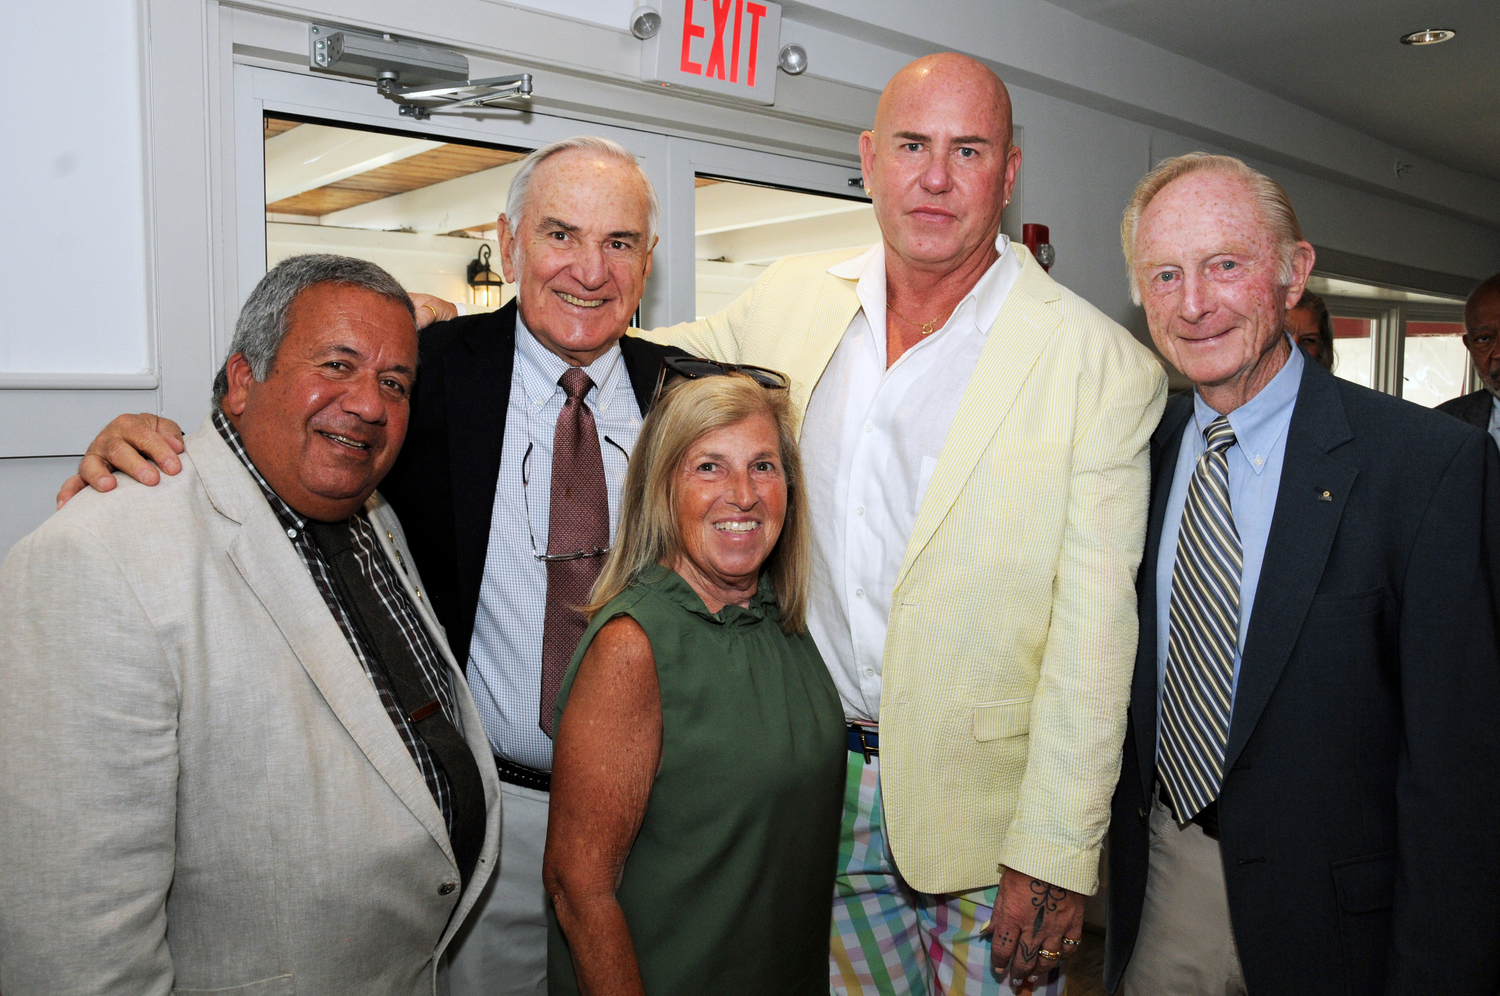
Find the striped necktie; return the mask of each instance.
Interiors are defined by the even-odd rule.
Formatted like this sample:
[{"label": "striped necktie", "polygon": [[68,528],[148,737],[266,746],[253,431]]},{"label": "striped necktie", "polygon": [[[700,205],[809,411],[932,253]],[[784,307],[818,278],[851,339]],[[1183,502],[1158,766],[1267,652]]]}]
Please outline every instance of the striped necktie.
[{"label": "striped necktie", "polygon": [[1225,415],[1218,417],[1206,429],[1207,450],[1200,456],[1189,484],[1180,525],[1170,600],[1169,646],[1162,693],[1158,770],[1178,824],[1185,824],[1219,795],[1231,713],[1233,662],[1238,640],[1242,551],[1229,500],[1227,450],[1237,441]]}]

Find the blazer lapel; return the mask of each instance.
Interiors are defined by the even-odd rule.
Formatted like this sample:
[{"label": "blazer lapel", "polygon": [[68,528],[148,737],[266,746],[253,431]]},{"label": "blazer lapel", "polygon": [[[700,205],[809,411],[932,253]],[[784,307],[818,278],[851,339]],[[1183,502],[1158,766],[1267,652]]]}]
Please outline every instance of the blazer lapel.
[{"label": "blazer lapel", "polygon": [[1289,431],[1281,480],[1238,678],[1224,765],[1227,774],[1243,750],[1287,662],[1321,580],[1345,504],[1358,473],[1357,468],[1335,457],[1331,451],[1354,437],[1333,376],[1314,363],[1306,363]]},{"label": "blazer lapel", "polygon": [[1006,300],[988,338],[946,438],[919,512],[897,581],[899,585],[948,512],[1006,415],[1042,350],[1062,319],[1050,303],[1061,297],[1058,288],[1026,252],[1021,254],[1022,270]]},{"label": "blazer lapel", "polygon": [[1186,427],[1190,424],[1193,406],[1190,393],[1169,401],[1161,423],[1153,435],[1151,445],[1151,497],[1145,545],[1137,582],[1139,628],[1138,651],[1132,683],[1131,712],[1143,797],[1149,799],[1154,778],[1157,729],[1157,669],[1158,641],[1166,636],[1157,632],[1157,567],[1166,508]]},{"label": "blazer lapel", "polygon": [[476,324],[467,331],[463,348],[449,350],[444,360],[454,519],[461,589],[476,603],[483,575],[514,366],[517,306],[512,302],[493,314],[491,321]]},{"label": "blazer lapel", "polygon": [[799,439],[801,430],[801,422],[813,391],[861,305],[856,293],[857,280],[826,274],[822,282],[815,300],[806,337],[802,346],[795,354],[795,366],[788,363],[785,371],[791,379],[790,392],[793,409],[797,414]]},{"label": "blazer lapel", "polygon": [[194,437],[194,461],[215,508],[239,526],[226,546],[227,555],[265,609],[336,717],[383,779],[442,847],[449,848],[445,824],[439,809],[371,683],[255,481],[208,422]]}]

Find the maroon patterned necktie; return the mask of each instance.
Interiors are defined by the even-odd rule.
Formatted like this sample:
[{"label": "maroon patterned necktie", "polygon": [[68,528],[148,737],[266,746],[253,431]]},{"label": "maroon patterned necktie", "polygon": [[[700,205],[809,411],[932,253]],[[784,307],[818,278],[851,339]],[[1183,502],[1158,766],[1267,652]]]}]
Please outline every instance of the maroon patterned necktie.
[{"label": "maroon patterned necktie", "polygon": [[567,397],[556,424],[553,450],[547,555],[547,579],[546,603],[542,657],[542,676],[539,726],[549,737],[553,735],[553,716],[559,688],[586,626],[586,618],[577,608],[585,603],[602,567],[602,553],[609,545],[609,506],[597,429],[593,415],[582,400],[594,383],[581,368],[571,367],[558,380]]}]

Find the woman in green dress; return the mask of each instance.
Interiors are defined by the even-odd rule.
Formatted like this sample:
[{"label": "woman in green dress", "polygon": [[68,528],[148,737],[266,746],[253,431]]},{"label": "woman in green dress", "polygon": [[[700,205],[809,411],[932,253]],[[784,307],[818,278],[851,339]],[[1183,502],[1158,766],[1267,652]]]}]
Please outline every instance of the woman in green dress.
[{"label": "woman in green dress", "polygon": [[774,372],[679,360],[674,368],[689,376],[668,386],[646,419],[627,473],[617,537],[594,591],[593,616],[559,692],[544,880],[552,904],[549,968],[550,993],[751,996],[822,996],[828,992],[827,943],[844,775],[846,737],[839,697],[804,624],[809,551],[807,509],[785,378]]}]

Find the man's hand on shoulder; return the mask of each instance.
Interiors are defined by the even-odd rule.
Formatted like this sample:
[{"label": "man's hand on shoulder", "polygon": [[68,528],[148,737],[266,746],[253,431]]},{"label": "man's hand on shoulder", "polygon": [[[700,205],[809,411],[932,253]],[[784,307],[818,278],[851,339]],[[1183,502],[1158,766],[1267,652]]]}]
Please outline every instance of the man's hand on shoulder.
[{"label": "man's hand on shoulder", "polygon": [[457,317],[459,313],[456,305],[436,296],[419,293],[408,294],[415,310],[416,326],[419,331],[438,321],[447,321]]},{"label": "man's hand on shoulder", "polygon": [[1009,971],[1017,991],[1028,989],[1062,960],[1076,952],[1082,937],[1083,915],[1087,897],[1013,870],[1007,870],[1001,880],[990,924],[992,932],[992,961],[995,972],[1002,977]]},{"label": "man's hand on shoulder", "polygon": [[160,481],[160,474],[176,475],[183,468],[178,455],[185,450],[182,429],[173,421],[153,413],[119,415],[93,440],[79,464],[78,473],[66,481],[57,495],[58,509],[87,486],[106,493],[116,487],[113,470],[123,471],[142,484],[153,486]]}]

